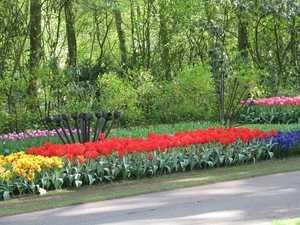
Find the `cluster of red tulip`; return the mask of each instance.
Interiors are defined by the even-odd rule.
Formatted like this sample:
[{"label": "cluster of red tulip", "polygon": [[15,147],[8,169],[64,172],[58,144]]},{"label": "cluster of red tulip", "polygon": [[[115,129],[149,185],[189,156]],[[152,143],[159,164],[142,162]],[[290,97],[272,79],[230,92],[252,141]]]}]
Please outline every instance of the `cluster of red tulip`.
[{"label": "cluster of red tulip", "polygon": [[164,151],[168,148],[177,147],[186,147],[190,145],[201,144],[207,144],[215,142],[227,146],[239,140],[245,143],[256,138],[263,138],[265,139],[271,135],[274,136],[277,132],[273,128],[270,132],[266,132],[257,129],[251,130],[247,128],[210,128],[206,130],[198,129],[194,131],[175,132],[174,135],[149,133],[147,138],[132,138],[128,137],[124,138],[119,138],[103,139],[103,134],[99,135],[99,141],[94,142],[67,144],[55,144],[47,143],[40,147],[35,147],[27,148],[27,153],[45,156],[66,156],[71,162],[75,156],[80,163],[84,162],[86,158],[96,158],[100,155],[108,155],[117,150],[119,157],[123,157],[125,153],[132,153],[135,151],[140,152],[144,151],[151,152],[157,150]]}]

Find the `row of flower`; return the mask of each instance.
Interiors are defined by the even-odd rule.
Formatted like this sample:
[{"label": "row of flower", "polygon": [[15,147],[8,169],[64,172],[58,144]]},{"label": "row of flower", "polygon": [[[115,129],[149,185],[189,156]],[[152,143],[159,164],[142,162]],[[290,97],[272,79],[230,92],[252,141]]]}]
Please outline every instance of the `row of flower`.
[{"label": "row of flower", "polygon": [[[0,141],[5,141],[10,140],[8,141],[21,140],[30,139],[34,138],[53,137],[58,136],[57,132],[54,130],[34,130],[32,131],[21,132],[19,133],[15,132],[2,135],[0,135]],[[63,131],[60,127],[58,130],[60,134],[63,134]],[[73,132],[71,133],[76,134],[77,132],[77,130],[75,129],[71,131]],[[66,129],[66,132],[69,133],[69,131],[70,130]]]},{"label": "row of flower", "polygon": [[249,123],[259,123],[278,124],[278,123],[282,124],[286,124],[299,123],[300,113],[300,107],[298,107],[300,104],[300,96],[292,97],[287,97],[283,96],[281,97],[276,97],[264,98],[255,100],[253,99],[249,100],[248,99],[246,103],[251,105],[246,110],[246,111],[242,113],[241,118],[244,122]]},{"label": "row of flower", "polygon": [[275,105],[284,106],[288,105],[292,106],[296,106],[300,105],[300,96],[290,97],[282,96],[280,97],[274,97],[258,99],[255,100],[254,98],[253,100],[251,99],[247,100],[247,103],[250,104],[250,102],[253,102],[253,104],[258,105],[273,106]]},{"label": "row of flower", "polygon": [[51,190],[73,187],[79,187],[83,185],[90,185],[127,179],[137,179],[168,174],[185,171],[197,170],[202,168],[215,167],[239,164],[272,158],[276,154],[296,153],[295,149],[299,149],[299,132],[290,132],[284,133],[273,130],[266,132],[259,130],[250,130],[246,128],[210,128],[205,130],[198,129],[194,131],[177,132],[172,135],[166,135],[149,133],[148,138],[119,138],[103,139],[103,135],[99,141],[82,144],[78,143],[64,145],[47,143],[40,147],[27,148],[26,153],[22,152],[0,157],[0,199],[7,199],[14,195],[29,193],[37,193],[40,189]]},{"label": "row of flower", "polygon": [[[29,131],[17,133],[18,132],[9,133],[1,135],[0,136],[0,155],[2,154],[6,155],[26,149],[27,147],[43,145],[45,142],[50,141],[53,143],[61,143],[61,141],[56,131],[54,130],[32,130],[34,131]],[[62,130],[61,127],[58,131],[60,135],[64,135]],[[71,131],[73,134],[77,134],[77,130],[75,129]],[[66,133],[70,136],[70,133],[68,129],[66,129]]]}]

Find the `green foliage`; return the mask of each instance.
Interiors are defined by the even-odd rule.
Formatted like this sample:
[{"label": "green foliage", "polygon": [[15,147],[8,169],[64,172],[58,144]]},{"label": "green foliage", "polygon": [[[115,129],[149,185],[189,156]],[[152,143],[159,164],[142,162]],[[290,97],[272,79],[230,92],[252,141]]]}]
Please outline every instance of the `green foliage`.
[{"label": "green foliage", "polygon": [[139,109],[142,114],[140,124],[146,123],[145,124],[157,123],[160,119],[155,116],[151,117],[146,117],[150,114],[155,114],[154,101],[158,96],[159,94],[159,84],[154,78],[151,74],[150,71],[145,71],[141,72],[132,70],[133,71],[129,71],[128,78],[128,79],[135,91],[137,96],[137,101],[136,105]]},{"label": "green foliage", "polygon": [[212,81],[208,69],[201,66],[196,66],[187,69],[182,72],[170,82],[164,82],[159,87],[155,97],[152,102],[153,108],[152,114],[148,114],[148,118],[153,119],[158,118],[160,123],[176,123],[186,121],[196,121],[200,120],[209,121],[215,120],[215,104],[211,100],[213,97],[213,90]]},{"label": "green foliage", "polygon": [[122,116],[120,119],[121,122],[127,126],[129,122],[129,124],[139,124],[142,120],[141,110],[137,107],[138,101],[138,96],[136,91],[130,82],[123,79],[119,77],[113,73],[105,74],[99,79],[97,83],[97,87],[99,94],[98,98],[99,102],[98,108],[110,111],[118,110],[118,111],[122,112]]},{"label": "green foliage", "polygon": [[120,122],[128,125],[170,123],[176,123],[185,121],[214,120],[214,106],[210,101],[212,94],[212,84],[207,69],[200,66],[195,66],[184,71],[170,82],[161,82],[155,81],[149,72],[140,73],[135,71],[130,71],[128,75],[127,79],[121,79],[115,74],[104,74],[98,81],[99,104],[101,109],[112,110],[118,109],[124,115],[120,118]]},{"label": "green foliage", "polygon": [[238,79],[242,85],[247,84],[249,85],[249,92],[252,96],[252,97],[256,99],[269,94],[270,92],[269,86],[263,85],[262,86],[261,82],[266,76],[266,71],[263,70],[255,67],[253,63],[243,61],[241,57],[233,61],[230,61],[226,67],[229,68],[227,72],[227,81],[226,85],[227,91],[228,93],[232,88],[232,86],[234,78],[238,78]]},{"label": "green foliage", "polygon": [[249,110],[242,114],[241,113],[241,118],[247,123],[256,123],[277,124],[296,124],[300,122],[299,120],[300,116],[300,111],[299,107],[287,105],[283,106],[277,105],[267,106],[269,105],[255,105],[253,106],[255,110]]},{"label": "green foliage", "polygon": [[[171,123],[190,120],[213,120],[217,118],[216,104],[211,93],[211,83],[207,82],[208,76],[204,78],[204,82],[192,81],[188,74],[193,70],[202,74],[206,67],[209,48],[217,49],[221,57],[230,63],[233,73],[229,76],[238,78],[242,84],[249,83],[253,97],[275,96],[279,93],[286,95],[296,95],[299,89],[299,17],[299,5],[297,1],[290,0],[286,1],[222,1],[218,0],[204,1],[189,0],[185,1],[158,1],[151,4],[147,1],[134,1],[130,2],[118,1],[113,4],[96,1],[74,1],[70,10],[77,15],[74,27],[76,43],[76,57],[79,64],[72,68],[66,65],[70,55],[68,51],[70,37],[67,33],[66,27],[60,24],[66,20],[65,14],[59,13],[62,6],[60,1],[45,0],[42,6],[41,20],[42,28],[42,50],[39,56],[41,65],[35,73],[28,63],[31,53],[28,25],[30,20],[27,4],[21,4],[21,1],[1,1],[0,6],[0,14],[3,21],[0,28],[0,90],[1,112],[0,129],[3,133],[24,130],[31,126],[44,128],[43,119],[46,115],[78,111],[95,111],[101,108],[110,110],[116,108],[123,112],[124,117],[120,120],[123,124],[144,124]],[[119,95],[118,100],[113,100],[101,93],[100,81],[103,73],[107,83],[125,88]],[[126,84],[106,80],[108,74],[113,74]],[[120,25],[117,31],[114,10],[120,12]],[[36,87],[38,92],[27,96],[31,91],[29,87]],[[107,93],[116,89],[105,87]],[[213,103],[208,106],[207,102]]]},{"label": "green foliage", "polygon": [[1,90],[0,92],[1,96],[1,104],[0,113],[1,117],[0,122],[0,133],[6,133],[14,131],[19,132],[24,131],[30,129],[44,129],[40,108],[41,102],[42,100],[31,95],[28,90],[28,84],[25,80],[21,78],[21,74],[15,74],[13,80],[8,77],[4,80],[0,80],[0,84]]}]

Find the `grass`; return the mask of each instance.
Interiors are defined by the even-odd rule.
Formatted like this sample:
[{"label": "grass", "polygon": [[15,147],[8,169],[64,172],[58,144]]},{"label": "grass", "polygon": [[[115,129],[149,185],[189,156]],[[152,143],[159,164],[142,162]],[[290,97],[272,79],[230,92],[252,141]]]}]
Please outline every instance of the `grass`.
[{"label": "grass", "polygon": [[281,131],[286,132],[291,131],[295,131],[300,129],[300,124],[248,124],[243,126],[243,127],[247,127],[251,129],[260,129],[266,131],[270,131],[268,130],[274,129],[278,131],[280,130]]},{"label": "grass", "polygon": [[12,199],[7,201],[0,202],[0,217],[54,208],[91,202],[131,196],[148,193],[175,189],[201,185],[205,185],[218,182],[233,180],[265,175],[270,174],[300,170],[300,157],[292,157],[285,159],[275,159],[266,161],[262,161],[255,164],[251,164],[241,165],[223,168],[210,169],[170,175],[148,179],[124,181],[117,183],[108,183],[108,184],[79,188],[81,189],[63,190],[48,193],[48,194],[40,196],[37,195]]},{"label": "grass", "polygon": [[274,220],[272,223],[272,225],[299,225],[300,223],[300,217],[296,217],[294,218],[286,219],[278,220]]},{"label": "grass", "polygon": [[[128,129],[115,129],[110,132],[109,137],[113,136],[118,137],[124,137],[128,136],[133,137],[146,137],[149,132],[156,133],[166,134],[170,134],[175,132],[177,131],[181,132],[185,130],[196,130],[197,128],[206,129],[210,127],[219,127],[220,125],[219,123],[205,122],[185,122],[187,123],[170,124],[153,126],[141,127],[136,127]],[[279,130],[284,131],[282,132],[288,131],[292,131],[299,130],[300,128],[300,124],[246,124],[242,126],[239,127],[247,127],[251,129],[260,129],[266,131],[268,131],[272,129]]]}]

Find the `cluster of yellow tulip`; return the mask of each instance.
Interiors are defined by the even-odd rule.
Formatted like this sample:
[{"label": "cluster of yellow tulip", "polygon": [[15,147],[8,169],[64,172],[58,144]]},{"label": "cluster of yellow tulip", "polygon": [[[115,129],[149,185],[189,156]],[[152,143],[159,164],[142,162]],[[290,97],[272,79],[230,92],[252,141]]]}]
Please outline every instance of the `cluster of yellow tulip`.
[{"label": "cluster of yellow tulip", "polygon": [[35,178],[35,173],[40,173],[43,168],[48,168],[56,166],[56,167],[61,168],[63,165],[61,158],[55,156],[51,157],[46,157],[38,155],[29,155],[22,151],[15,153],[6,156],[0,155],[0,177],[5,180],[9,180],[15,175],[18,177],[25,178],[30,181]]}]

